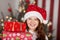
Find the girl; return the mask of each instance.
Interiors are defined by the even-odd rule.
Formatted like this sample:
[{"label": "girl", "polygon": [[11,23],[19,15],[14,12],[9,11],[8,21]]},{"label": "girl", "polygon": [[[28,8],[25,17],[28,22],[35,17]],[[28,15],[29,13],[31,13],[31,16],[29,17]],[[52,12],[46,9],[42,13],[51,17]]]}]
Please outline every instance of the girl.
[{"label": "girl", "polygon": [[27,9],[27,12],[24,16],[24,20],[26,23],[27,27],[27,31],[31,33],[33,35],[32,39],[35,40],[48,40],[48,39],[44,31],[43,23],[44,24],[46,24],[47,23],[46,18],[46,11],[45,10],[34,5],[29,5]]}]

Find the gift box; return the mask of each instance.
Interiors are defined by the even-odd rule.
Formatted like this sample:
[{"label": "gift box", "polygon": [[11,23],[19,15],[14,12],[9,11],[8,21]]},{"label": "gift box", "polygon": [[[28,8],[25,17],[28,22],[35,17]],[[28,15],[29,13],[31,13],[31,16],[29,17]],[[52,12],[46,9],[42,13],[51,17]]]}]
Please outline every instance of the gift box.
[{"label": "gift box", "polygon": [[26,24],[24,23],[18,22],[6,21],[4,23],[4,30],[7,31],[12,31],[19,32],[20,31],[25,32],[26,30]]},{"label": "gift box", "polygon": [[2,40],[32,40],[32,35],[28,32],[11,32],[3,31],[3,36]]}]

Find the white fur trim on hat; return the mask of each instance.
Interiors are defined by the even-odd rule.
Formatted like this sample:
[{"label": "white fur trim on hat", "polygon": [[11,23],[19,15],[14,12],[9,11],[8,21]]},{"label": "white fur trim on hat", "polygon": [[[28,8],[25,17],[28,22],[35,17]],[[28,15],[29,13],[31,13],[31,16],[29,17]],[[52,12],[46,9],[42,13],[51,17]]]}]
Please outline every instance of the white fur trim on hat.
[{"label": "white fur trim on hat", "polygon": [[34,16],[38,18],[41,22],[41,23],[45,22],[46,23],[43,18],[41,14],[39,12],[35,11],[29,11],[31,12],[27,12],[24,16],[24,21],[27,21],[25,20],[32,16]]}]

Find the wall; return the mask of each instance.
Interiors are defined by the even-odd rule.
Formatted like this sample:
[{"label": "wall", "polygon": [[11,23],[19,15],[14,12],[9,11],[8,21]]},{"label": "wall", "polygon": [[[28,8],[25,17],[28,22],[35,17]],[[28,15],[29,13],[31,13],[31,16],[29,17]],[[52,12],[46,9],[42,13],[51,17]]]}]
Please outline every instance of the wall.
[{"label": "wall", "polygon": [[5,0],[0,0],[0,20],[2,18],[1,14],[1,10],[3,12],[4,16],[5,18],[5,16],[10,14],[8,11],[8,6],[9,8],[8,3],[10,3],[14,13],[14,15],[18,14],[17,12],[16,14],[16,9],[17,11],[19,1],[17,0],[7,0],[3,1]]},{"label": "wall", "polygon": [[[52,34],[54,38],[53,39],[53,40],[57,40],[58,39],[59,40],[60,34],[59,35],[60,31],[59,33],[60,29],[59,30],[60,26],[58,25],[60,25],[60,21],[59,20],[60,16],[57,15],[60,15],[60,9],[59,11],[60,5],[60,0],[38,0],[38,6],[43,8],[46,9],[47,13],[47,19],[51,21],[52,22],[52,26],[50,28],[51,31],[53,28],[53,34]],[[58,34],[58,35],[57,36],[57,34]]]}]

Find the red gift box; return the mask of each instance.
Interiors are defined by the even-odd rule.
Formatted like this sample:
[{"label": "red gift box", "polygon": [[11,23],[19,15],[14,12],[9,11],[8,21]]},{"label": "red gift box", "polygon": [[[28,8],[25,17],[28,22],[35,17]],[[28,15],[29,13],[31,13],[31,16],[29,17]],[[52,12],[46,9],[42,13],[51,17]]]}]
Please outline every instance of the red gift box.
[{"label": "red gift box", "polygon": [[11,32],[3,31],[3,38],[1,39],[6,40],[32,40],[32,35],[28,32]]},{"label": "red gift box", "polygon": [[7,31],[16,31],[16,32],[20,31],[25,32],[26,30],[26,24],[24,23],[18,22],[6,21],[4,23],[4,30]]},{"label": "red gift box", "polygon": [[8,21],[5,21],[4,24],[4,30],[7,31],[12,31],[12,29],[13,23]]}]

